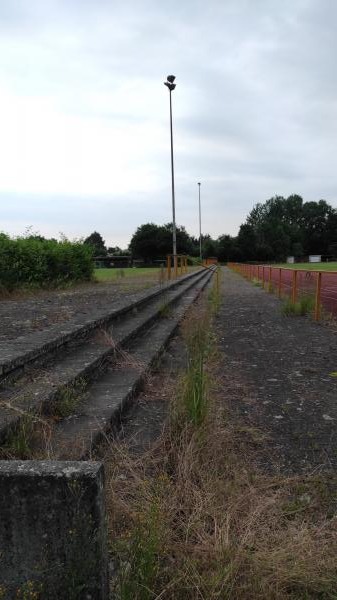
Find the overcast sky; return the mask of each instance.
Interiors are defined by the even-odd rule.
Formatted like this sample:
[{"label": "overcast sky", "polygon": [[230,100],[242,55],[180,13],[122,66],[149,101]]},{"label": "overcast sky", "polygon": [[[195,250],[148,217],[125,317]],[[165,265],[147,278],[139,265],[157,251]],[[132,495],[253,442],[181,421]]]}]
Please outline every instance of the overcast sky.
[{"label": "overcast sky", "polygon": [[171,199],[169,116],[169,93],[163,83],[169,73],[176,75],[177,89],[172,93],[176,186],[176,220],[192,234],[198,234],[198,180],[201,184],[203,230],[215,237],[223,233],[235,234],[254,204],[276,195],[301,194],[306,201],[324,199],[337,206],[337,170],[337,0],[321,0],[157,0],[0,0],[0,230],[17,236],[29,226],[47,236],[82,237],[99,230],[109,245],[126,246],[137,226],[150,221],[161,224],[172,220]]}]

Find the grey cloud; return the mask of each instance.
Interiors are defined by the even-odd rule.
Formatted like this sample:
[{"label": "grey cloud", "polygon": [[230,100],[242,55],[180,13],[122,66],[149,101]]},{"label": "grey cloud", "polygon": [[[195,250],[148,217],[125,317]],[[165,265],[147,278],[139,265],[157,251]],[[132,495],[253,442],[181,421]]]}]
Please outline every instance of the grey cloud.
[{"label": "grey cloud", "polygon": [[[79,211],[81,200],[58,199],[58,226],[75,219],[78,213],[77,229],[97,219],[97,228],[104,228],[108,218],[113,244],[115,234],[129,238],[137,225],[148,220],[163,222],[170,220],[170,192],[168,114],[168,98],[162,82],[169,71],[177,75],[177,86],[173,98],[178,220],[188,228],[196,228],[194,211],[197,180],[202,180],[207,209],[204,218],[210,233],[235,232],[252,205],[277,193],[286,195],[296,191],[309,199],[325,198],[335,204],[337,187],[334,158],[337,129],[337,75],[334,63],[337,50],[337,4],[332,0],[220,0],[159,3],[154,0],[118,0],[44,1],[4,0],[0,7],[0,78],[22,97],[33,95],[52,98],[65,113],[89,119],[95,117],[117,125],[157,124],[168,150],[153,147],[151,166],[161,184],[138,203],[131,195],[115,198],[111,190],[111,204],[98,200],[101,212],[98,216],[92,199],[83,200],[86,212]],[[56,216],[51,189],[45,205],[30,196],[15,199],[12,209],[1,209],[1,218],[14,224],[18,213],[30,223],[41,218],[47,223]],[[122,107],[115,99],[125,85],[132,100]],[[93,91],[110,101],[97,104],[91,100]],[[139,154],[138,165],[149,159]],[[136,93],[141,88],[142,103]]]}]

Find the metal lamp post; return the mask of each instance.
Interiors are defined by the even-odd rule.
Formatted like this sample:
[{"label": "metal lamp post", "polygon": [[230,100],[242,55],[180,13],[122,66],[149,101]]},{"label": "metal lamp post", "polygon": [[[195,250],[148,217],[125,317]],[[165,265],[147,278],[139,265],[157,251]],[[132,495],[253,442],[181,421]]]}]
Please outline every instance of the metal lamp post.
[{"label": "metal lamp post", "polygon": [[200,258],[201,263],[202,261],[202,246],[201,227],[201,205],[200,194],[201,182],[198,182],[199,194],[199,240]]},{"label": "metal lamp post", "polygon": [[172,191],[172,203],[173,225],[172,233],[173,237],[173,250],[174,268],[175,276],[177,276],[177,254],[176,233],[175,210],[175,198],[174,175],[173,147],[173,139],[172,116],[172,103],[171,94],[177,85],[174,83],[175,79],[175,75],[169,75],[166,82],[164,82],[164,86],[165,84],[169,90],[170,106],[170,125],[171,147],[171,169]]}]

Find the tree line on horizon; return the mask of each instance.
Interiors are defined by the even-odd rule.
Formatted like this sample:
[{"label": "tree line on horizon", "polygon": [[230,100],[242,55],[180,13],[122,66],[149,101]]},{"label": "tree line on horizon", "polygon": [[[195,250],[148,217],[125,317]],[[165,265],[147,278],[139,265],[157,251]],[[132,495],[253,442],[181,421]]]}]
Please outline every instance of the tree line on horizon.
[{"label": "tree line on horizon", "polygon": [[[286,257],[292,255],[299,258],[313,254],[337,257],[337,211],[324,200],[304,202],[301,196],[294,194],[287,198],[276,196],[264,202],[255,205],[240,228],[237,237],[224,234],[215,239],[208,235],[202,236],[202,253],[204,258],[217,257],[221,262],[232,261],[284,261]],[[104,256],[108,254],[127,255],[149,262],[172,253],[172,224],[158,225],[150,222],[138,227],[132,237],[128,248],[124,250],[118,247],[107,248],[101,235],[95,231],[84,242],[93,246],[96,255]],[[189,235],[184,227],[177,226],[177,253],[199,257],[199,239]]]}]

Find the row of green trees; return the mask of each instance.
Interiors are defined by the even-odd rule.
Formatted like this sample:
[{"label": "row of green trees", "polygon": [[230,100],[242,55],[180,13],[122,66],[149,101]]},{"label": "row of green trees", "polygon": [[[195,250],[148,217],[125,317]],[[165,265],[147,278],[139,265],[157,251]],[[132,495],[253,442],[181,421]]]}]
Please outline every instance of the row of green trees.
[{"label": "row of green trees", "polygon": [[337,211],[324,200],[305,202],[299,195],[292,195],[287,198],[279,196],[274,197],[261,204],[257,204],[249,214],[244,224],[241,225],[238,236],[228,241],[228,253],[240,260],[283,260],[286,256],[293,255],[300,257],[312,254],[317,254],[337,256]]},{"label": "row of green trees", "polygon": [[[287,256],[303,257],[313,253],[337,257],[337,211],[324,200],[305,202],[299,195],[292,195],[287,198],[276,196],[254,207],[240,227],[238,236],[222,235],[215,239],[208,235],[202,237],[202,257],[216,256],[221,261],[284,261]],[[25,286],[49,287],[66,283],[90,280],[93,275],[93,256],[104,256],[108,253],[118,255],[131,254],[133,258],[139,258],[149,262],[163,257],[172,252],[172,224],[159,225],[148,223],[138,227],[131,240],[128,249],[124,250],[117,246],[108,248],[99,232],[94,232],[83,241],[71,242],[65,239],[58,241],[54,239],[48,240],[36,234],[13,239],[4,234],[0,234],[0,287],[9,290]],[[177,230],[177,247],[179,253],[199,257],[199,240],[188,234],[184,227],[179,226]]]},{"label": "row of green trees", "polygon": [[[156,259],[162,258],[172,252],[172,224],[170,223],[160,226],[153,223],[149,223],[139,226],[133,236],[127,249],[122,249],[117,246],[108,248],[101,234],[95,231],[83,241],[92,247],[96,257],[104,257],[108,255],[123,256],[130,255],[135,258],[142,259],[146,262],[150,262]],[[188,234],[185,228],[177,225],[176,230],[178,251],[182,254],[187,254],[191,256],[199,256],[199,240]],[[217,250],[216,242],[208,235],[203,237],[203,250],[204,256],[214,256]]]},{"label": "row of green trees", "polygon": [[[241,225],[237,236],[223,235],[214,240],[208,235],[202,237],[202,253],[204,257],[215,256],[221,261],[284,261],[288,255],[303,257],[313,253],[337,257],[337,211],[324,200],[306,202],[298,195],[292,195],[287,198],[276,196],[263,203],[257,204],[248,215],[245,222]],[[149,260],[164,256],[172,251],[172,223],[161,226],[150,223],[139,226],[131,239],[129,250],[133,257]],[[188,234],[184,227],[177,227],[177,252],[195,256],[199,256],[199,240]]]},{"label": "row of green trees", "polygon": [[71,242],[65,239],[58,241],[54,239],[49,240],[34,235],[13,239],[0,232],[0,291],[10,291],[24,287],[51,287],[74,282],[89,281],[93,276],[93,250],[90,245],[86,245],[81,242]]},{"label": "row of green trees", "polygon": [[[306,202],[298,195],[292,195],[287,198],[276,196],[254,207],[240,227],[237,237],[224,234],[215,239],[208,235],[202,236],[202,257],[216,256],[221,261],[284,261],[287,256],[303,257],[313,253],[337,257],[337,211],[324,200]],[[163,257],[172,252],[172,224],[158,225],[149,222],[138,227],[132,237],[128,249],[122,249],[117,246],[108,248],[99,232],[94,232],[83,242],[92,248],[95,256],[118,255],[132,255],[133,258],[142,259],[147,262]],[[184,227],[177,226],[177,248],[179,253],[199,257],[199,240],[188,234]]]}]

